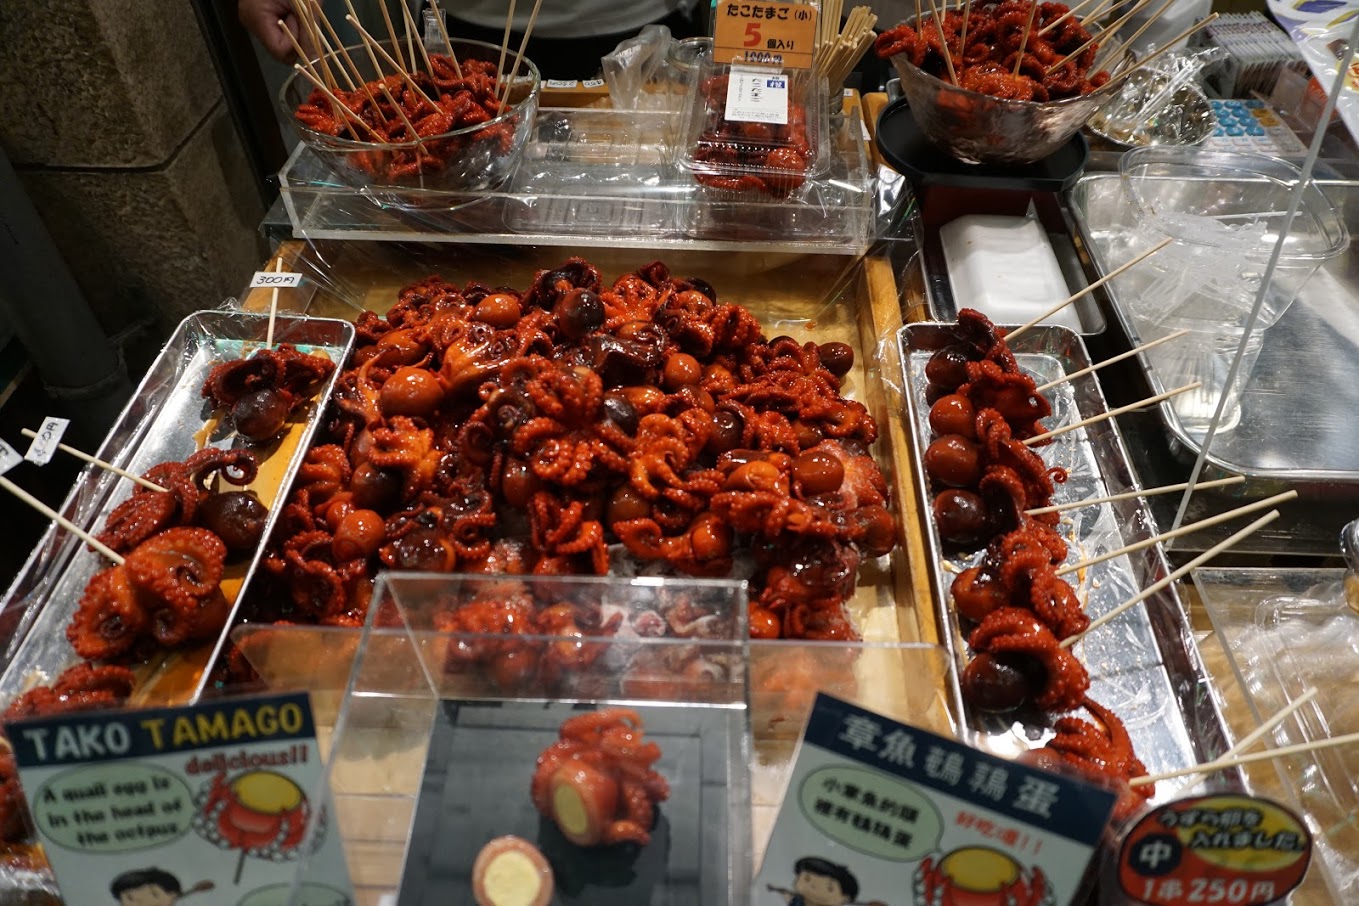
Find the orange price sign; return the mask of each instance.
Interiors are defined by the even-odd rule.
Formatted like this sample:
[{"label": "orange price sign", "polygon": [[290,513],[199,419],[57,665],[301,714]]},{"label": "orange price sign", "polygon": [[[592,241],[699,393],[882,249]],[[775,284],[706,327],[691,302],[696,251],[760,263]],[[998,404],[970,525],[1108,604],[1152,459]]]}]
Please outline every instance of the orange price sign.
[{"label": "orange price sign", "polygon": [[728,0],[718,4],[714,32],[714,61],[721,63],[765,64],[786,69],[811,69],[814,45],[817,26],[817,8],[808,4],[746,2],[742,0]]}]

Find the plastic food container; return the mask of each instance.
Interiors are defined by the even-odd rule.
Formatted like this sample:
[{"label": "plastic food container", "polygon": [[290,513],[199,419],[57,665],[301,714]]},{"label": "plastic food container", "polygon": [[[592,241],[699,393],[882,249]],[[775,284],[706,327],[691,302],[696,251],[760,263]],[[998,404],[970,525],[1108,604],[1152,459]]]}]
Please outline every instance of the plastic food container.
[{"label": "plastic food container", "polygon": [[[540,80],[538,69],[525,57],[512,77],[510,96],[512,108],[487,122],[414,141],[385,143],[342,138],[313,130],[299,123],[293,114],[313,93],[313,84],[296,71],[283,83],[278,100],[285,119],[292,123],[304,143],[345,183],[356,188],[393,187],[465,191],[476,191],[498,187],[513,172],[531,133],[539,102]],[[459,61],[473,59],[498,63],[500,46],[469,40],[452,40],[451,45]],[[354,45],[345,49],[365,80],[376,78],[365,46]],[[345,66],[332,55],[326,59],[333,71]]]},{"label": "plastic food container", "polygon": [[[1176,326],[1197,329],[1205,323],[1242,324],[1252,308],[1301,171],[1283,160],[1258,154],[1149,147],[1128,152],[1119,163],[1124,190],[1135,211],[1139,242],[1148,247],[1172,237],[1175,242],[1147,262],[1165,276],[1156,293],[1142,295],[1140,314],[1169,318]],[[1279,319],[1322,263],[1346,250],[1350,239],[1340,216],[1314,182],[1304,189],[1303,201],[1289,229],[1257,326],[1269,327]]]},{"label": "plastic food container", "polygon": [[[679,165],[692,173],[700,186],[721,194],[711,196],[713,200],[751,198],[798,198],[808,181],[824,174],[828,168],[829,119],[825,81],[806,70],[781,71],[770,67],[735,67],[705,59],[691,88],[690,104],[685,122]],[[783,111],[785,123],[728,121],[726,114],[727,91],[732,77],[749,79],[764,86],[777,82],[786,87],[787,109]]]},{"label": "plastic food container", "polygon": [[[1136,267],[1140,291],[1120,294],[1144,342],[1184,328],[1190,335],[1147,352],[1147,360],[1168,389],[1199,381],[1201,389],[1178,396],[1169,403],[1185,429],[1195,435],[1205,432],[1223,394],[1228,396],[1217,431],[1232,430],[1241,420],[1240,398],[1265,340],[1265,330],[1279,320],[1320,265],[1347,249],[1350,237],[1337,211],[1315,184],[1307,184],[1252,332],[1244,331],[1301,173],[1286,161],[1257,154],[1149,147],[1128,152],[1120,163],[1121,179],[1133,216],[1130,258],[1170,238],[1175,241]],[[1228,386],[1229,368],[1244,340],[1245,348],[1237,378]]]}]

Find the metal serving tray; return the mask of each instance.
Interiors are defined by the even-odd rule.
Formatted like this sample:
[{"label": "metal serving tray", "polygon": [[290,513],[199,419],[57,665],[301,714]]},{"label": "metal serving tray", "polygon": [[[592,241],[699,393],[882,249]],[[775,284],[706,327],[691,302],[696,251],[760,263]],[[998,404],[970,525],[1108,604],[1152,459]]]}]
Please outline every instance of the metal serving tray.
[{"label": "metal serving tray", "polygon": [[[1355,444],[1354,413],[1359,410],[1359,378],[1353,364],[1359,361],[1359,286],[1353,281],[1353,257],[1348,253],[1324,265],[1304,287],[1296,301],[1264,335],[1264,345],[1242,395],[1240,424],[1215,436],[1206,461],[1221,471],[1258,479],[1331,485],[1359,483],[1359,444]],[[1126,238],[1135,220],[1117,174],[1094,174],[1083,177],[1069,193],[1070,213],[1099,272],[1105,273],[1132,257],[1124,251]],[[1146,277],[1136,267],[1103,287],[1132,346],[1142,343],[1135,323],[1121,299],[1142,291]],[[1169,402],[1158,407],[1173,447],[1190,460],[1201,450],[1201,440],[1186,431]],[[1359,187],[1358,183],[1320,183],[1337,208],[1346,208]],[[1168,389],[1144,353],[1136,356],[1155,394]]]},{"label": "metal serving tray", "polygon": [[[1132,737],[1138,756],[1152,773],[1203,763],[1227,748],[1225,724],[1214,703],[1184,609],[1174,588],[1168,588],[1087,637],[1075,649],[1091,675],[1090,697],[1119,714]],[[925,366],[933,352],[955,341],[953,324],[921,323],[904,326],[898,334],[905,372],[915,477],[926,524],[925,538],[934,567],[930,572],[942,640],[961,672],[967,661],[966,632],[950,603],[949,589],[956,574],[979,561],[982,552],[955,554],[941,542],[929,503],[933,496],[923,465],[924,450],[932,436],[927,418]],[[1123,441],[1111,419],[1061,436],[1039,450],[1047,464],[1068,469],[1069,480],[1057,486],[1054,504],[1137,489]],[[1144,499],[1138,498],[1065,512],[1061,528],[1070,545],[1068,562],[1077,562],[1152,536],[1156,529]],[[1106,561],[1068,576],[1092,618],[1104,614],[1169,572],[1159,545]],[[1088,354],[1080,337],[1064,327],[1047,326],[1030,329],[1012,347],[1021,366],[1041,384],[1090,365]],[[981,746],[1011,756],[1044,744],[1053,732],[1036,714],[1014,720],[971,712],[955,686],[958,708]],[[1096,378],[1086,374],[1047,393],[1055,411],[1047,426],[1058,427],[1108,410]],[[1158,784],[1158,802],[1173,797],[1175,784]]]},{"label": "metal serving tray", "polygon": [[[206,445],[227,448],[248,446],[231,429],[211,421],[211,405],[200,394],[212,366],[239,357],[265,340],[268,315],[208,310],[190,315],[177,327],[99,449],[97,456],[138,475],[158,463],[184,459]],[[0,678],[0,701],[51,679],[79,660],[64,634],[92,574],[109,565],[73,535],[53,524],[41,539],[0,603],[0,613],[21,611],[20,625],[0,660],[6,666]],[[268,447],[251,446],[260,458],[260,474],[250,487],[270,510],[263,537],[267,539],[280,510],[278,506],[307,450],[354,339],[353,325],[345,321],[280,315],[275,322],[275,340],[328,356],[338,366],[301,415],[294,414],[284,435]],[[180,651],[140,668],[133,702],[186,701],[197,697],[206,679],[204,669],[224,642],[225,630],[216,643]],[[98,531],[109,511],[132,493],[133,483],[90,465],[79,476],[59,512],[84,529]],[[263,543],[248,563],[228,564],[222,588],[232,604],[229,626],[263,552]]]}]

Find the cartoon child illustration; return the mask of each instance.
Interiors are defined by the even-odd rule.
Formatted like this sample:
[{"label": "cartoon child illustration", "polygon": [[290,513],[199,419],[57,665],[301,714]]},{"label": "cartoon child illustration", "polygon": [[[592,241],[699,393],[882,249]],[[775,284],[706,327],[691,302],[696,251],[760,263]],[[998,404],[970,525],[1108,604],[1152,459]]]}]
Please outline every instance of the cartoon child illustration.
[{"label": "cartoon child illustration", "polygon": [[158,868],[153,867],[125,872],[114,878],[110,885],[110,891],[119,906],[171,906],[194,894],[213,889],[214,885],[211,881],[201,881],[185,892],[177,876]]},{"label": "cartoon child illustration", "polygon": [[173,906],[183,894],[183,888],[177,877],[161,869],[152,867],[125,872],[116,877],[111,883],[110,888],[111,893],[120,906]]},{"label": "cartoon child illustration", "polygon": [[803,857],[793,865],[796,876],[793,890],[769,886],[769,890],[782,895],[787,906],[848,906],[856,900],[859,892],[859,883],[847,867],[819,857]]}]

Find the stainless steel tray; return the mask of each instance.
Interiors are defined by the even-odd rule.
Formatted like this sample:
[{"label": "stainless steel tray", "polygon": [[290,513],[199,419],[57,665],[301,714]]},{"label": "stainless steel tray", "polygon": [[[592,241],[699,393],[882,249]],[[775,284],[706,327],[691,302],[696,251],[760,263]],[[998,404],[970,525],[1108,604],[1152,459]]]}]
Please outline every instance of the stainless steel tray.
[{"label": "stainless steel tray", "polygon": [[[1171,587],[1086,637],[1075,650],[1091,672],[1090,696],[1119,715],[1126,724],[1138,754],[1151,773],[1189,766],[1209,759],[1226,749],[1226,727],[1213,701],[1183,606]],[[904,367],[916,484],[924,512],[928,552],[934,565],[930,575],[942,640],[961,671],[967,661],[966,633],[950,603],[949,590],[955,575],[980,560],[981,552],[955,555],[945,549],[932,518],[932,495],[923,465],[923,453],[930,440],[924,368],[934,351],[955,341],[952,324],[923,323],[904,326],[898,335]],[[1040,451],[1046,463],[1068,469],[1070,480],[1057,486],[1054,504],[1137,489],[1121,435],[1111,420],[1063,434]],[[1068,562],[1076,562],[1152,536],[1156,528],[1143,499],[1139,498],[1069,511],[1061,526],[1070,546]],[[1091,618],[1104,614],[1169,572],[1159,545],[1097,564],[1070,577]],[[1013,346],[1020,364],[1041,384],[1090,365],[1082,339],[1066,328],[1049,326],[1029,329]],[[980,746],[1010,757],[1043,744],[1053,735],[1049,726],[972,713],[955,687],[960,710]],[[1047,426],[1059,427],[1108,409],[1094,374],[1060,385],[1048,394],[1055,411]],[[1157,801],[1173,798],[1175,784],[1159,784]]]},{"label": "stainless steel tray", "polygon": [[[1217,434],[1206,461],[1219,470],[1258,479],[1330,485],[1359,483],[1359,444],[1355,443],[1354,414],[1359,408],[1359,286],[1354,282],[1351,256],[1347,253],[1323,266],[1305,286],[1297,300],[1265,334],[1262,352],[1241,397],[1241,421],[1230,431]],[[1099,272],[1106,273],[1133,257],[1126,250],[1126,240],[1134,220],[1116,173],[1085,175],[1068,194],[1070,213]],[[1146,278],[1135,268],[1104,285],[1120,323],[1134,347],[1142,342],[1136,324],[1121,299],[1142,292]],[[1201,450],[1201,441],[1185,429],[1170,403],[1162,403],[1159,412],[1173,443],[1191,459]],[[1320,184],[1339,209],[1359,187],[1355,183]],[[1155,393],[1168,389],[1145,354],[1136,356]]]},{"label": "stainless steel tray", "polygon": [[[201,388],[213,364],[236,358],[266,338],[268,316],[238,312],[206,311],[189,315],[171,336],[98,451],[98,457],[138,474],[163,461],[182,460],[204,446],[230,448],[247,445],[229,429],[211,421],[211,405],[201,397]],[[46,682],[79,660],[64,634],[90,576],[108,564],[71,534],[54,524],[46,532],[5,594],[0,613],[21,612],[20,624],[3,653],[4,674],[0,676],[0,701],[38,683]],[[337,367],[302,415],[295,414],[286,433],[268,447],[252,447],[261,459],[259,475],[251,487],[270,510],[264,535],[267,539],[281,508],[279,503],[304,457],[341,369]],[[205,678],[202,670],[224,642],[225,630],[216,643],[179,651],[138,670],[139,685],[132,701],[185,701],[198,696]],[[81,472],[59,512],[86,530],[98,530],[110,510],[132,493],[132,483],[91,465]],[[323,353],[342,367],[354,341],[353,325],[345,321],[279,315],[275,328],[275,342],[289,342],[308,352]],[[263,543],[248,563],[229,564],[222,588],[233,606],[226,627],[232,626],[234,614],[262,554]]]}]

